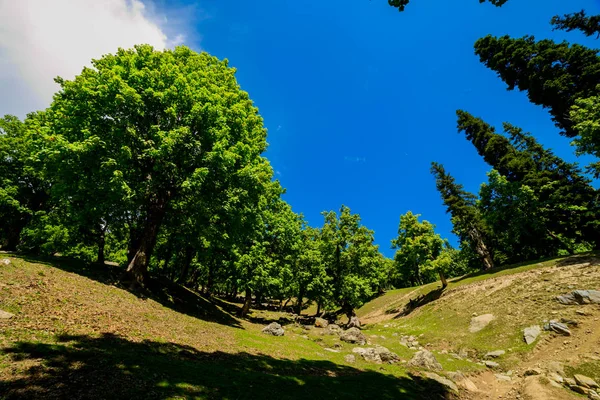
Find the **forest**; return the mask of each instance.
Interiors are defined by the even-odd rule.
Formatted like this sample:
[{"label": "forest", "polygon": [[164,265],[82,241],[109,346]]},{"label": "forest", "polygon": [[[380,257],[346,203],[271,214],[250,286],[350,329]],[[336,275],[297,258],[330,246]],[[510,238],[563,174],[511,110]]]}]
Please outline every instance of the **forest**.
[{"label": "forest", "polygon": [[[58,255],[93,263],[114,262],[123,268],[122,282],[132,287],[149,287],[154,280],[165,279],[211,296],[244,299],[241,316],[245,316],[251,308],[268,301],[300,314],[310,303],[317,306],[317,314],[330,313],[352,317],[358,307],[389,289],[414,286],[439,280],[444,288],[448,278],[520,262],[600,250],[600,197],[592,179],[600,178],[600,161],[583,166],[563,160],[537,140],[535,134],[508,123],[495,127],[466,110],[456,110],[456,127],[448,127],[449,134],[461,133],[455,140],[468,140],[489,167],[488,180],[482,183],[478,193],[469,193],[444,165],[430,159],[432,180],[453,224],[458,246],[436,232],[435,224],[409,211],[399,216],[397,237],[390,241],[396,256],[388,259],[374,242],[374,234],[348,206],[322,212],[322,225],[313,227],[283,199],[285,191],[266,157],[267,132],[257,107],[236,80],[236,71],[224,60],[180,46],[162,51],[145,44],[98,57],[72,80],[57,78],[60,89],[47,109],[31,112],[23,120],[9,114],[0,119],[0,249],[35,255]],[[597,50],[575,43],[537,40],[533,37],[485,36],[473,45],[481,63],[494,72],[509,90],[525,91],[530,102],[546,110],[561,134],[570,139],[575,154],[600,157],[600,57]],[[552,18],[547,30],[577,31],[591,37],[600,37],[600,17],[578,12]],[[401,11],[409,7],[408,0],[388,0]],[[490,1],[498,7],[507,1]]]}]

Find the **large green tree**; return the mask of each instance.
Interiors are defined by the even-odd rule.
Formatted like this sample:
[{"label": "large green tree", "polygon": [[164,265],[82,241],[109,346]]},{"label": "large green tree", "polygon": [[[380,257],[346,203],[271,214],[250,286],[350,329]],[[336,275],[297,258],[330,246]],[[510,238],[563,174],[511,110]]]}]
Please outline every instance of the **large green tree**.
[{"label": "large green tree", "polygon": [[323,213],[325,221],[321,231],[321,246],[320,251],[331,281],[331,304],[338,306],[343,313],[350,317],[354,315],[354,309],[358,308],[375,293],[377,293],[385,276],[385,271],[382,258],[374,241],[373,231],[368,229],[360,223],[360,215],[352,214],[348,206],[341,206],[339,214],[333,211]]},{"label": "large green tree", "polygon": [[[241,90],[235,79],[235,70],[228,67],[227,63],[205,53],[199,54],[183,46],[172,50],[158,51],[147,45],[140,45],[132,49],[119,51],[96,60],[72,81],[57,79],[61,87],[48,111],[48,120],[45,133],[53,144],[47,152],[55,186],[62,196],[77,195],[77,188],[70,182],[90,180],[95,184],[86,187],[87,202],[97,203],[102,212],[113,210],[122,215],[109,217],[128,219],[130,259],[127,268],[127,274],[138,282],[144,281],[159,232],[172,205],[195,189],[194,195],[202,199],[206,187],[215,187],[209,182],[233,175],[241,187],[258,188],[264,185],[266,170],[260,155],[266,148],[266,134],[262,120],[247,93]],[[92,208],[86,204],[83,209]]]},{"label": "large green tree", "polygon": [[[458,128],[474,146],[487,163],[509,181],[517,184],[512,190],[517,190],[519,185],[527,186],[532,191],[537,203],[538,222],[544,221],[544,229],[547,235],[553,238],[555,248],[563,248],[572,253],[574,242],[588,241],[600,245],[600,233],[596,222],[600,211],[595,190],[576,164],[568,163],[538,143],[532,136],[509,124],[504,123],[505,136],[496,132],[492,126],[466,112],[458,110]],[[539,242],[540,249],[547,247],[543,242]],[[533,239],[534,233],[530,231],[528,235]],[[499,191],[492,192],[498,197]],[[499,218],[498,223],[503,223]]]},{"label": "large green tree", "polygon": [[392,240],[392,248],[397,249],[394,259],[398,275],[403,276],[405,281],[409,281],[413,287],[416,283],[420,285],[430,280],[423,277],[429,270],[437,270],[444,287],[447,286],[446,278],[444,274],[444,266],[440,261],[437,265],[433,262],[441,255],[445,242],[439,234],[435,233],[435,226],[426,220],[419,221],[419,215],[415,215],[410,211],[405,214],[400,216],[400,221],[398,229],[398,237]]}]

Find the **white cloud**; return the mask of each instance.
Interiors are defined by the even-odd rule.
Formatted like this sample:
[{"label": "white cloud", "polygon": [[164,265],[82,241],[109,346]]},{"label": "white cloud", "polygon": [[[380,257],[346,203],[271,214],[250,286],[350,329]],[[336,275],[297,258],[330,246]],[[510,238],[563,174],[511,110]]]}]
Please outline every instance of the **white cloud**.
[{"label": "white cloud", "polygon": [[0,115],[13,114],[21,116],[28,112],[47,107],[59,86],[52,81],[57,75],[70,80],[92,59],[108,53],[113,53],[120,47],[129,48],[136,44],[147,43],[161,49],[183,43],[186,37],[182,34],[174,34],[172,38],[167,36],[164,29],[168,23],[167,17],[156,15],[139,0],[0,0]]}]

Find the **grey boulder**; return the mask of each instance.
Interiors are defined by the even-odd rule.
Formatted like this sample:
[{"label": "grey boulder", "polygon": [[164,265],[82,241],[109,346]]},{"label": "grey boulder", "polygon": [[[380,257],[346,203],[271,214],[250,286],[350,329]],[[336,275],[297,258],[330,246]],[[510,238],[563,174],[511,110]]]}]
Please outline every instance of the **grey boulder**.
[{"label": "grey boulder", "polygon": [[432,370],[442,370],[443,368],[441,364],[440,364],[432,353],[426,350],[419,350],[408,363],[409,366],[418,367],[424,368]]},{"label": "grey boulder", "polygon": [[600,291],[596,290],[575,290],[573,292],[559,296],[556,298],[559,303],[566,305],[572,305],[595,304],[600,304]]},{"label": "grey boulder", "polygon": [[341,340],[346,342],[351,343],[362,345],[366,344],[367,340],[366,338],[358,328],[354,327],[344,331],[340,334],[340,338]]},{"label": "grey boulder", "polygon": [[276,336],[283,336],[285,332],[281,325],[275,322],[273,322],[264,328],[263,328],[262,332],[269,335]]}]

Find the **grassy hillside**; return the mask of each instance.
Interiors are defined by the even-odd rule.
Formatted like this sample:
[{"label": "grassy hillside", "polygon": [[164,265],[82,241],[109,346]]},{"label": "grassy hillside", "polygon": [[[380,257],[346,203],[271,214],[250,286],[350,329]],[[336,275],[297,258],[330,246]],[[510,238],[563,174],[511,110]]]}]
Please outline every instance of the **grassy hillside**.
[{"label": "grassy hillside", "polygon": [[[0,321],[0,398],[201,398],[250,399],[262,397],[289,398],[430,398],[451,396],[442,386],[424,377],[421,371],[405,367],[415,352],[399,343],[402,335],[416,335],[421,344],[435,354],[445,371],[461,371],[471,377],[481,390],[487,371],[478,362],[486,351],[504,349],[508,353],[499,359],[499,372],[520,369],[551,360],[543,354],[564,362],[574,371],[581,370],[592,376],[600,363],[592,358],[600,343],[599,306],[587,306],[585,317],[576,313],[578,308],[558,305],[552,298],[575,288],[600,288],[600,266],[594,257],[551,260],[454,280],[444,292],[435,285],[391,291],[367,304],[358,313],[367,325],[363,332],[372,345],[379,344],[398,354],[402,362],[393,365],[369,363],[361,359],[349,364],[346,359],[356,345],[346,343],[320,329],[294,324],[289,314],[255,310],[246,321],[235,318],[237,304],[208,299],[181,287],[156,285],[152,293],[133,293],[118,285],[119,270],[108,266],[85,266],[79,263],[58,260],[42,261],[0,254],[12,263],[0,266],[0,309],[15,314],[13,318]],[[527,347],[522,340],[522,327],[561,317],[577,319],[580,323],[567,343],[561,338],[544,332],[536,344]],[[469,333],[468,328],[471,317],[491,312],[497,318],[479,333]],[[285,324],[286,336],[274,337],[261,333],[262,326],[275,319]],[[565,389],[553,389],[556,396],[571,396]],[[461,398],[477,398],[478,394],[461,391]],[[491,385],[482,392],[506,390]],[[463,357],[450,356],[462,352]]]}]

